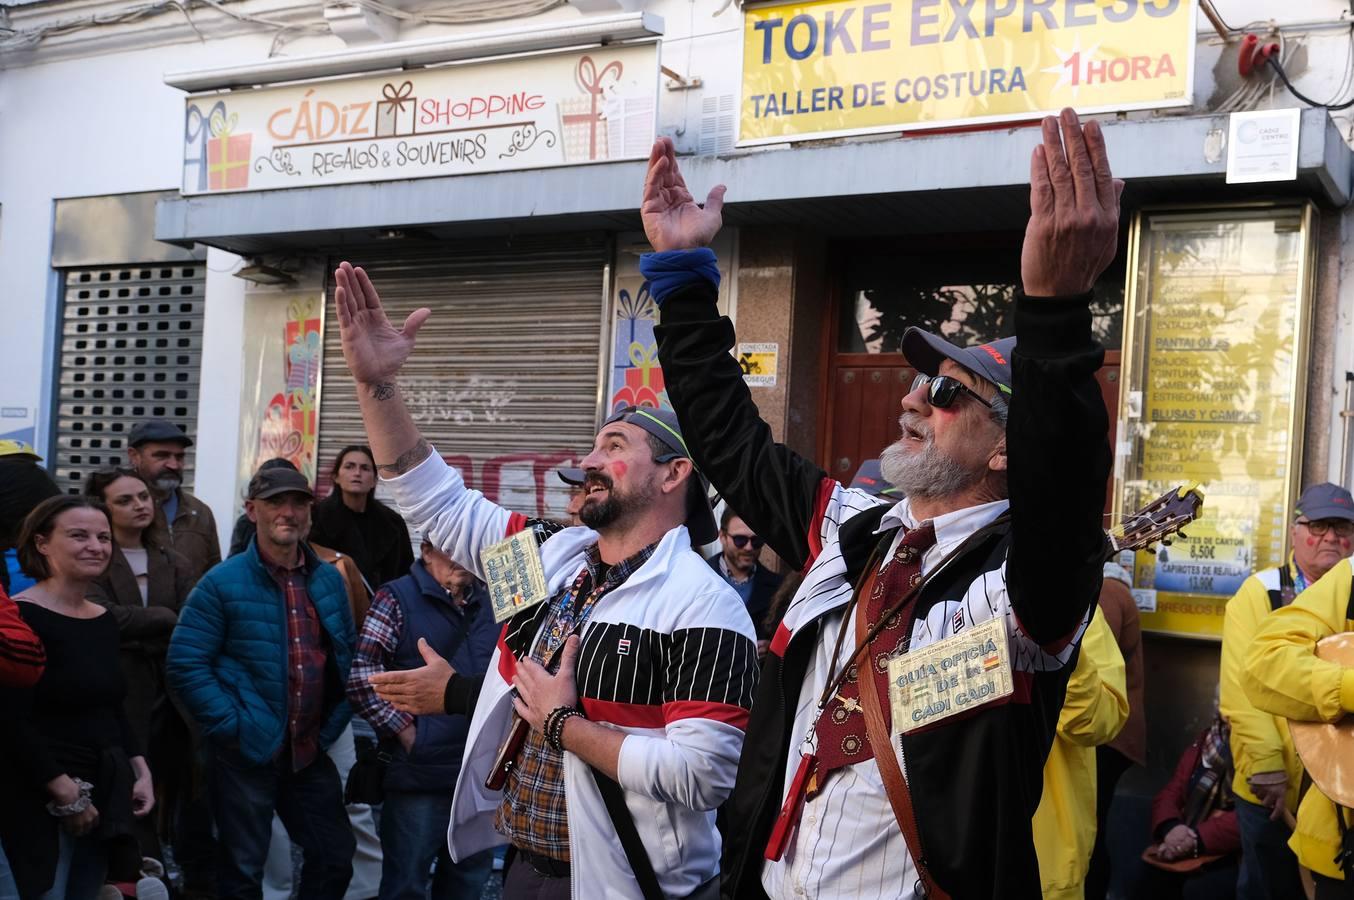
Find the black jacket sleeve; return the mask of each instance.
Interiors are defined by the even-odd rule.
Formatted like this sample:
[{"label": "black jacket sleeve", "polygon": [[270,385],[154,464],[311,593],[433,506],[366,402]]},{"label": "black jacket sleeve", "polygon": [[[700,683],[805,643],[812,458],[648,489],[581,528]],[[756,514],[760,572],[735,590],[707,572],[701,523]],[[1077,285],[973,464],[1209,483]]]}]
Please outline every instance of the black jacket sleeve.
[{"label": "black jacket sleeve", "polygon": [[1092,337],[1088,296],[1061,298],[1028,298],[1020,294],[1016,302],[1017,345],[1013,353],[1013,385],[1008,428],[1008,478],[1012,533],[1006,577],[1013,609],[1026,635],[1042,645],[1053,645],[1070,637],[1100,593],[1105,547],[1103,510],[1110,467],[1107,414],[1096,375],[1105,353]]},{"label": "black jacket sleeve", "polygon": [[484,675],[461,675],[457,673],[449,677],[444,693],[444,712],[449,715],[460,714],[469,718],[473,715],[484,680]]},{"label": "black jacket sleeve", "polygon": [[731,354],[735,337],[731,321],[717,313],[717,288],[703,281],[678,289],[664,301],[656,334],[664,382],[696,465],[743,520],[793,569],[802,569],[811,558],[810,535],[826,474],[816,465],[774,441],[743,380],[741,368]]}]

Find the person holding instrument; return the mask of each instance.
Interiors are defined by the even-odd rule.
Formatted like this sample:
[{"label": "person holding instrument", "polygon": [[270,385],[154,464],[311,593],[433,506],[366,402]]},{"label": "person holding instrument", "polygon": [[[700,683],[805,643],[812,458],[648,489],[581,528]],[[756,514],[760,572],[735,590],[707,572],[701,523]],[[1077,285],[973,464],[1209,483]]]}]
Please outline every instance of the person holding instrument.
[{"label": "person holding instrument", "polygon": [[732,355],[734,328],[716,309],[718,265],[708,245],[720,228],[724,188],[716,187],[701,208],[685,187],[671,142],[662,138],[652,152],[641,217],[654,253],[640,260],[662,314],[656,333],[666,384],[697,465],[746,522],[793,569],[807,573],[770,645],[727,818],[740,824],[724,849],[722,894],[740,900],[762,898],[1040,898],[1041,884],[1030,824],[1043,789],[1043,772],[1078,649],[1099,592],[1107,546],[1102,514],[1110,463],[1107,416],[1095,374],[1104,360],[1091,328],[1092,288],[1117,251],[1120,183],[1112,178],[1101,127],[1068,110],[1043,122],[1042,141],[1031,154],[1031,214],[1024,240],[1013,337],[964,348],[912,327],[901,347],[919,376],[899,410],[899,439],[881,452],[882,476],[905,496],[895,505],[844,486],[770,436]]},{"label": "person holding instrument", "polygon": [[[444,674],[446,712],[474,713],[452,806],[449,850],[456,861],[506,841],[514,848],[505,873],[504,898],[643,898],[710,896],[716,888],[721,841],[714,815],[731,790],[757,676],[755,633],[744,604],[691,547],[713,541],[717,532],[707,497],[672,413],[628,407],[607,419],[582,465],[585,475],[582,526],[569,528],[508,512],[471,489],[418,432],[395,380],[429,311],[417,310],[398,329],[389,322],[366,272],[344,262],[336,273],[336,301],[343,351],[353,377],[373,455],[404,517],[438,548],[490,585],[496,614],[507,622],[483,681]],[[487,560],[516,559],[529,577],[508,583]]]}]

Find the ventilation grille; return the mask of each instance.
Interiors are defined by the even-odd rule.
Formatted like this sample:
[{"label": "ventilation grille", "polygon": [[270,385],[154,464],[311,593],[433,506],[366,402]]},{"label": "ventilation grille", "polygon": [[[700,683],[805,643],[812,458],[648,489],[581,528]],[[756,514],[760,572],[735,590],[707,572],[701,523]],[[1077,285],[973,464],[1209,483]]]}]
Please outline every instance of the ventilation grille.
[{"label": "ventilation grille", "polygon": [[712,155],[732,151],[735,143],[735,97],[731,94],[715,96],[705,96],[702,101],[699,154]]},{"label": "ventilation grille", "polygon": [[[195,435],[200,378],[206,265],[204,263],[70,270],[66,272],[56,420],[57,448],[52,472],[60,488],[78,494],[89,472],[126,463],[126,435],[139,420],[162,417],[184,429],[190,436]],[[192,488],[194,455],[190,447],[185,466],[184,486]]]}]

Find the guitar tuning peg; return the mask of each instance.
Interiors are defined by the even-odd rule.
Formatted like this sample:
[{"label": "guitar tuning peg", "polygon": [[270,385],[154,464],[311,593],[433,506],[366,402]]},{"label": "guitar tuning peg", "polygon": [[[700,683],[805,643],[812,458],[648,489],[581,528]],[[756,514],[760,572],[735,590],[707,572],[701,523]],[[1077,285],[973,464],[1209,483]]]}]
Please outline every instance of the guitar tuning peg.
[{"label": "guitar tuning peg", "polygon": [[1155,547],[1148,546],[1144,548],[1149,554],[1156,555],[1157,551]]},{"label": "guitar tuning peg", "polygon": [[1188,539],[1188,535],[1183,531],[1179,531],[1177,532],[1179,539]]},{"label": "guitar tuning peg", "polygon": [[1169,546],[1172,544],[1172,540],[1168,538],[1163,538],[1160,543],[1164,546]]}]

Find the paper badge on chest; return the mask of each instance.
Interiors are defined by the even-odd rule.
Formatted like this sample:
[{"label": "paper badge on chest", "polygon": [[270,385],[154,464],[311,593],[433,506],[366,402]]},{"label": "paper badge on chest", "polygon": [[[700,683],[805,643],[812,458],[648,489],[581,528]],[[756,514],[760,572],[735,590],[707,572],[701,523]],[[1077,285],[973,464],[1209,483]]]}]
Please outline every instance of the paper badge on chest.
[{"label": "paper badge on chest", "polygon": [[997,618],[931,645],[893,658],[889,663],[889,692],[894,733],[906,733],[944,720],[952,716],[1005,698],[1014,691],[1009,649],[1004,619]]},{"label": "paper badge on chest", "polygon": [[522,611],[547,599],[548,590],[537,542],[529,528],[481,551],[481,563],[489,591],[496,622],[502,623]]}]

